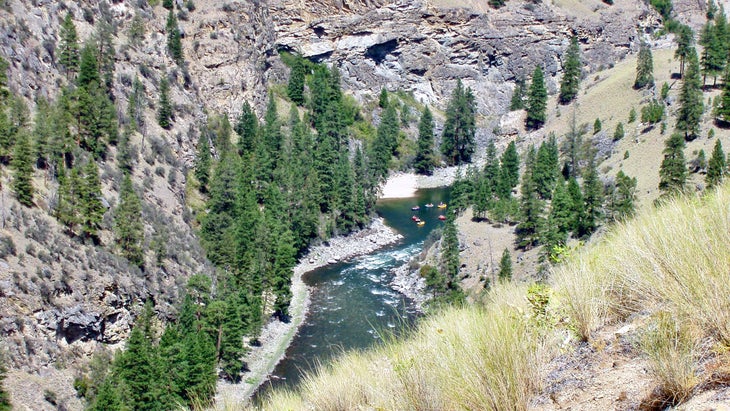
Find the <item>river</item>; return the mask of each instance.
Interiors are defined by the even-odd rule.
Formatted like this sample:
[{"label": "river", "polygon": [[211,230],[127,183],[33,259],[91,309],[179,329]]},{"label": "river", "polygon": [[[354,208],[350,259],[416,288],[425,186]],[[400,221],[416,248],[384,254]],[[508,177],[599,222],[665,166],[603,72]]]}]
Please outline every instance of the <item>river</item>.
[{"label": "river", "polygon": [[[369,347],[378,342],[383,331],[398,331],[413,323],[418,314],[412,301],[392,289],[389,284],[393,276],[390,270],[405,263],[421,251],[429,233],[443,224],[437,217],[443,210],[423,207],[428,203],[436,205],[441,201],[449,203],[449,188],[419,190],[413,198],[380,200],[376,206],[378,214],[384,218],[386,224],[402,234],[404,238],[398,243],[370,254],[337,264],[323,267],[305,274],[304,281],[312,290],[310,307],[305,321],[286,352],[286,357],[277,365],[270,379],[260,387],[257,396],[269,389],[282,386],[294,387],[301,377],[302,373],[313,369],[319,363],[326,363],[334,356],[346,350]],[[427,223],[419,228],[411,218],[415,214]],[[420,211],[412,211],[411,206],[420,205]]]}]

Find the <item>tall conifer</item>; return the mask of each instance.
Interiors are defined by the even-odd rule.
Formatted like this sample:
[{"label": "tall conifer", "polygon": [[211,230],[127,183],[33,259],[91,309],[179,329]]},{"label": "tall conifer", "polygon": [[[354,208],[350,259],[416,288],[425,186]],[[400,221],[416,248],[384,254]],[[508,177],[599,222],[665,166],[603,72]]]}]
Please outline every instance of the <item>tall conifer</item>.
[{"label": "tall conifer", "polygon": [[681,192],[684,188],[687,177],[687,170],[686,161],[684,155],[685,141],[681,134],[675,132],[665,141],[664,158],[661,164],[659,173],[660,177],[659,189],[665,195]]},{"label": "tall conifer", "polygon": [[559,97],[559,102],[562,104],[568,104],[576,98],[580,84],[581,65],[580,56],[580,48],[578,42],[577,37],[573,35],[565,55],[565,59],[563,62],[563,76],[561,83]]},{"label": "tall conifer", "polygon": [[440,148],[442,153],[450,165],[457,165],[470,162],[475,148],[475,134],[476,130],[475,117],[475,106],[473,93],[470,88],[464,89],[463,85],[459,79],[448,104]]},{"label": "tall conifer", "polygon": [[525,162],[525,169],[522,176],[520,204],[520,221],[515,230],[517,237],[518,246],[529,249],[538,244],[544,223],[542,214],[544,205],[539,198],[537,189],[534,178],[534,170],[537,154],[534,146],[530,146]]},{"label": "tall conifer", "polygon": [[677,48],[674,55],[674,59],[680,59],[680,78],[684,77],[685,63],[690,54],[694,44],[694,32],[688,25],[680,25],[676,34]]},{"label": "tall conifer", "polygon": [[118,206],[115,212],[114,226],[115,230],[115,237],[122,256],[126,258],[131,264],[142,267],[144,263],[144,252],[142,248],[142,244],[144,239],[144,227],[142,222],[141,209],[141,202],[135,191],[130,177],[127,174],[123,179],[121,186]]},{"label": "tall conifer", "polygon": [[13,178],[11,186],[19,202],[24,205],[29,207],[33,205],[34,188],[32,181],[34,169],[33,168],[34,159],[28,135],[24,130],[16,135],[17,140],[15,144],[11,166],[13,172]]},{"label": "tall conifer", "polygon": [[705,179],[706,184],[708,189],[716,186],[722,182],[727,171],[726,157],[725,156],[720,139],[717,139],[710,159],[708,165],[707,173]]},{"label": "tall conifer", "polygon": [[433,161],[434,130],[433,117],[431,112],[427,105],[422,114],[419,124],[419,132],[417,144],[417,150],[416,157],[414,161],[414,168],[417,173],[428,175],[432,174],[434,166]]},{"label": "tall conifer", "polygon": [[636,69],[636,76],[634,84],[634,89],[640,89],[654,86],[653,59],[651,50],[648,44],[643,41],[640,46]]},{"label": "tall conifer", "polygon": [[296,57],[293,62],[291,69],[289,80],[287,88],[287,93],[292,102],[300,106],[304,104],[304,96],[305,68],[303,60],[301,57]]},{"label": "tall conifer", "polygon": [[542,127],[546,120],[547,96],[547,90],[545,85],[544,76],[542,69],[539,66],[534,69],[532,80],[529,90],[526,108],[527,112],[526,125],[528,129],[536,130]]},{"label": "tall conifer", "polygon": [[701,117],[704,109],[699,68],[696,52],[692,51],[688,58],[688,65],[682,85],[679,98],[679,109],[677,114],[676,129],[683,134],[685,139],[692,140],[699,135]]},{"label": "tall conifer", "polygon": [[84,176],[83,183],[81,187],[80,197],[82,221],[82,226],[81,230],[84,237],[97,241],[99,232],[104,214],[106,210],[101,200],[101,182],[99,177],[98,168],[95,162],[90,160],[84,169]]},{"label": "tall conifer", "polygon": [[69,11],[62,22],[60,28],[60,39],[59,46],[58,61],[63,67],[66,72],[67,78],[70,78],[72,74],[78,70],[79,60],[79,51],[78,36],[72,15]]},{"label": "tall conifer", "polygon": [[158,108],[157,117],[158,123],[162,128],[169,129],[171,125],[173,114],[172,104],[170,100],[169,93],[170,89],[167,77],[164,73],[160,83]]},{"label": "tall conifer", "polygon": [[511,255],[508,249],[506,247],[503,252],[500,260],[498,278],[501,280],[511,281],[512,277],[512,266]]}]

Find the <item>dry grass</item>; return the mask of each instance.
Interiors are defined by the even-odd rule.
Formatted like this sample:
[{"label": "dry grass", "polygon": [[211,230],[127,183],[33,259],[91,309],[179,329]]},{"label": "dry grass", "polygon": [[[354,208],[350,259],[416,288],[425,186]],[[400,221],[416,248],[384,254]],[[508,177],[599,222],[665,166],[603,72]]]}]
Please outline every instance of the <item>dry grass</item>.
[{"label": "dry grass", "polygon": [[659,312],[655,321],[644,334],[640,344],[641,348],[647,355],[649,359],[650,371],[658,382],[660,387],[657,391],[659,395],[655,395],[651,400],[661,406],[678,404],[686,400],[699,381],[696,374],[697,340],[687,325],[678,323],[675,318],[666,313]]},{"label": "dry grass", "polygon": [[564,291],[566,307],[582,336],[589,337],[591,332],[607,322],[621,320],[638,312],[666,311],[676,319],[690,322],[707,334],[724,342],[730,342],[730,283],[726,280],[730,269],[730,210],[727,205],[730,200],[730,190],[726,187],[706,197],[670,201],[655,211],[644,213],[628,224],[619,226],[600,243],[574,257],[574,261],[557,269],[554,276],[557,287]]},{"label": "dry grass", "polygon": [[[578,252],[554,271],[548,313],[563,313],[571,329],[586,341],[605,324],[643,318],[638,347],[648,357],[651,374],[659,386],[650,401],[672,404],[685,400],[704,377],[700,374],[698,346],[726,346],[730,341],[730,209],[730,186],[726,186],[706,196],[672,200],[655,210],[648,210],[629,223],[617,226],[601,241]],[[483,306],[451,309],[425,319],[406,341],[391,340],[372,350],[350,353],[305,378],[298,391],[275,391],[259,408],[267,410],[315,409],[320,410],[392,409],[435,410],[478,409],[527,409],[530,397],[540,390],[544,365],[553,358],[558,346],[556,337],[565,333],[565,323],[535,319],[535,309],[528,301],[528,286],[524,284],[499,284],[492,291]]]},{"label": "dry grass", "polygon": [[501,409],[509,403],[514,410],[527,409],[528,400],[540,387],[540,371],[542,363],[551,357],[545,350],[553,344],[548,344],[531,318],[524,285],[504,285],[495,290],[492,300],[485,307],[453,308],[424,320],[408,341],[390,341],[371,351],[350,353],[304,379],[297,396],[289,392],[275,392],[260,408],[268,410],[293,409],[340,410],[365,409],[411,409],[416,410]]},{"label": "dry grass", "polygon": [[730,342],[730,280],[730,186],[726,186],[706,196],[671,200],[656,210],[644,213],[626,225],[617,227],[600,243],[575,256],[572,262],[557,269],[554,276],[554,284],[563,297],[562,304],[579,335],[586,340],[604,324],[621,321],[639,316],[655,318],[643,332],[640,348],[649,357],[651,374],[659,385],[659,400],[672,404],[686,400],[699,381],[697,348],[708,341],[726,347]]}]

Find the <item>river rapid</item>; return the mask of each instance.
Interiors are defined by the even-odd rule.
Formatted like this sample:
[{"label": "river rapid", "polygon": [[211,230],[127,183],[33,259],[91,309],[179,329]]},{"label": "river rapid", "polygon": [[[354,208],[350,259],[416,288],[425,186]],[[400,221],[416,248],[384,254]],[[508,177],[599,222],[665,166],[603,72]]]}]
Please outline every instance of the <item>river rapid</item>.
[{"label": "river rapid", "polygon": [[[392,269],[409,262],[411,258],[422,251],[424,243],[431,232],[444,224],[437,217],[446,211],[435,206],[440,202],[449,203],[449,188],[421,189],[411,198],[380,200],[377,205],[377,213],[384,218],[386,224],[404,236],[400,242],[370,254],[314,270],[304,275],[303,280],[311,289],[310,304],[307,316],[286,352],[286,356],[277,366],[268,380],[258,389],[257,398],[273,387],[285,386],[293,388],[301,378],[302,374],[330,361],[333,357],[347,350],[367,348],[379,342],[383,333],[397,332],[406,328],[416,320],[419,314],[414,302],[392,289],[390,283],[393,278]],[[415,215],[425,221],[425,225],[419,226],[411,219]],[[434,203],[434,208],[425,208],[426,203]],[[411,207],[419,205],[421,210],[412,211]]]}]

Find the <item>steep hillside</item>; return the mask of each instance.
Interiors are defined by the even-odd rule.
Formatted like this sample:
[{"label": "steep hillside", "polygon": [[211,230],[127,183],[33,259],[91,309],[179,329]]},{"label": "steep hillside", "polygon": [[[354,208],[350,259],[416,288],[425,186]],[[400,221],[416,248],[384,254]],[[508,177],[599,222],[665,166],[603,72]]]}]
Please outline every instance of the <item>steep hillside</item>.
[{"label": "steep hillside", "polygon": [[277,38],[276,48],[294,51],[310,58],[335,64],[340,67],[344,85],[361,98],[375,95],[382,87],[412,91],[417,100],[444,109],[444,96],[449,96],[459,78],[476,93],[478,112],[484,116],[484,128],[491,124],[507,107],[514,82],[518,77],[527,77],[536,65],[544,66],[550,89],[555,90],[561,72],[560,59],[571,35],[579,36],[586,58],[586,68],[588,72],[613,65],[637,47],[636,25],[643,30],[652,30],[658,26],[655,14],[641,2],[618,1],[610,7],[599,1],[590,1],[590,11],[580,16],[573,15],[571,4],[531,4],[520,1],[511,1],[498,10],[468,2],[451,1],[387,2],[356,6],[351,10],[323,1],[313,14],[307,4],[296,1],[276,1],[271,6]]},{"label": "steep hillside", "polygon": [[[231,123],[242,114],[244,103],[250,103],[255,121],[265,118],[267,91],[272,89],[280,120],[287,118],[290,100],[282,90],[290,71],[278,53],[291,52],[338,69],[348,108],[357,111],[355,100],[365,107],[358,131],[340,127],[333,133],[348,154],[372,140],[382,111],[374,105],[382,87],[395,93],[399,107],[406,101],[414,108],[433,105],[439,130],[449,96],[459,79],[476,95],[478,158],[490,137],[496,137],[500,146],[519,136],[499,131],[499,120],[508,105],[515,80],[528,75],[537,64],[545,68],[549,91],[556,92],[562,73],[561,59],[572,35],[580,39],[586,73],[598,73],[599,78],[584,86],[599,89],[613,81],[614,72],[600,70],[625,67],[620,61],[638,50],[637,27],[649,33],[659,28],[658,15],[642,2],[616,1],[612,7],[600,2],[555,1],[538,4],[514,0],[498,11],[473,1],[393,2],[389,1],[317,2],[278,0],[274,2],[206,0],[174,2],[174,14],[155,1],[121,2],[0,1],[0,55],[7,63],[7,96],[3,93],[1,107],[11,120],[0,137],[0,333],[14,400],[33,409],[48,409],[53,401],[72,410],[82,407],[71,382],[93,353],[122,347],[145,301],[154,302],[158,327],[175,318],[188,279],[197,273],[214,279],[216,271],[200,244],[201,223],[211,210],[205,206],[210,194],[194,175],[202,152],[221,162],[226,148],[243,137],[231,132]],[[80,76],[60,63],[66,15],[78,31],[79,45],[97,43],[106,90],[88,101],[71,92]],[[65,219],[60,210],[69,181],[93,180],[93,172],[78,171],[91,163],[99,173],[99,193],[87,197],[103,205],[92,236],[78,221]],[[141,261],[134,262],[126,255],[118,235],[126,174],[141,203]],[[13,161],[15,139],[31,135],[36,163],[31,172],[35,191],[30,204],[21,204],[13,193],[16,176]],[[110,107],[107,119],[116,131],[103,136],[103,149],[93,149],[81,129],[89,125],[80,111],[72,112],[83,103],[89,108]],[[182,58],[175,58],[170,45],[170,20],[175,20],[181,39]],[[320,218],[312,235],[326,237],[336,230],[335,219]],[[158,120],[167,83],[172,113],[169,126]],[[264,214],[261,187],[250,208]],[[561,132],[566,115],[564,111],[552,130]],[[410,138],[416,133],[413,122],[404,122]],[[541,133],[523,136],[525,141],[543,139]],[[393,168],[408,168],[404,159],[392,163]],[[230,133],[234,138],[222,145],[218,140]],[[81,173],[81,180],[72,180],[72,168]],[[692,16],[702,12],[687,1]],[[59,139],[41,143],[40,135]],[[349,164],[352,159],[344,155],[337,159]],[[551,116],[558,117],[559,109],[551,107]],[[201,141],[213,146],[203,151]],[[283,127],[291,135],[294,125]],[[614,169],[619,154],[613,153]]]},{"label": "steep hillside", "polygon": [[601,241],[569,256],[565,262],[554,269],[547,285],[500,283],[493,288],[483,306],[447,309],[423,321],[406,341],[389,341],[373,350],[348,354],[306,378],[298,390],[276,392],[261,405],[261,409],[494,409],[545,410],[570,409],[660,409],[685,402],[688,410],[718,407],[728,396],[727,319],[728,315],[727,280],[730,249],[728,234],[730,188],[727,184],[716,192],[671,201],[658,209],[648,209],[627,224],[615,226]]}]

